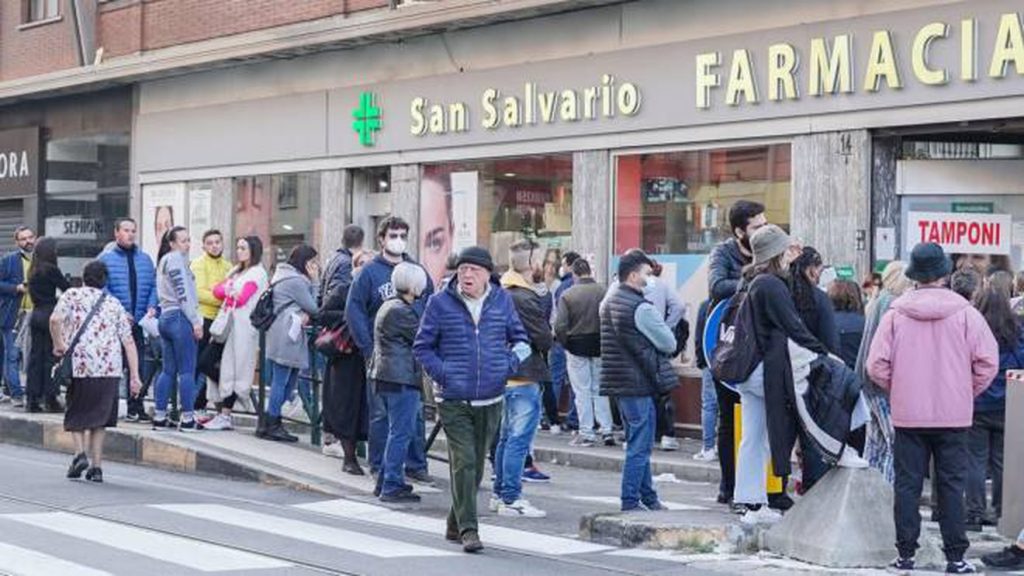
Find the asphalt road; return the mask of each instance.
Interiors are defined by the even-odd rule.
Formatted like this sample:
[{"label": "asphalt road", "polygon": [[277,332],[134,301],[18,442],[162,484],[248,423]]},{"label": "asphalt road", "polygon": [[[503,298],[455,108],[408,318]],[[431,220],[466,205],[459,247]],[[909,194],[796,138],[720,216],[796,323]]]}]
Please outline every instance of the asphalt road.
[{"label": "asphalt road", "polygon": [[[184,475],[112,463],[103,466],[107,482],[101,485],[64,479],[68,456],[0,444],[0,573],[30,576],[177,575],[198,574],[267,574],[280,575],[337,574],[444,576],[529,575],[588,576],[602,574],[724,574],[734,570],[697,568],[663,554],[623,550],[576,540],[579,517],[589,511],[616,508],[617,474],[549,468],[556,480],[551,484],[527,486],[527,497],[550,512],[547,519],[507,519],[486,512],[486,491],[481,491],[483,555],[468,555],[442,538],[447,494],[427,493],[421,505],[391,509],[360,493],[339,499],[250,483]],[[662,498],[680,507],[713,505],[714,488],[706,484],[662,484]]]}]

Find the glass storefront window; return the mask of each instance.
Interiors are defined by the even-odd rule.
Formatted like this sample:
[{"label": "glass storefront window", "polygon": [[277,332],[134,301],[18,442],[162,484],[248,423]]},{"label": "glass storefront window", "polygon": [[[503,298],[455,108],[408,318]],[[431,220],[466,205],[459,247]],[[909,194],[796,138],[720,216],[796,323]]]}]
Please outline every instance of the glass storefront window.
[{"label": "glass storefront window", "polygon": [[550,256],[568,249],[571,240],[572,218],[572,154],[555,154],[423,166],[420,192],[419,257],[436,283],[443,277],[448,256],[468,246],[479,245],[489,248],[500,270],[508,267],[508,249],[515,242],[524,238],[536,239]]},{"label": "glass storefront window", "polygon": [[46,144],[46,174],[43,234],[58,239],[59,264],[64,272],[76,277],[80,275],[85,263],[97,256],[112,239],[114,220],[129,213],[129,160],[130,138],[129,133],[112,133],[49,140]]},{"label": "glass storefront window", "polygon": [[316,172],[297,173],[243,177],[234,179],[234,238],[252,235],[260,237],[265,247],[265,261],[269,266],[284,261],[293,247],[303,243],[317,245],[321,229],[320,206],[321,172]]}]

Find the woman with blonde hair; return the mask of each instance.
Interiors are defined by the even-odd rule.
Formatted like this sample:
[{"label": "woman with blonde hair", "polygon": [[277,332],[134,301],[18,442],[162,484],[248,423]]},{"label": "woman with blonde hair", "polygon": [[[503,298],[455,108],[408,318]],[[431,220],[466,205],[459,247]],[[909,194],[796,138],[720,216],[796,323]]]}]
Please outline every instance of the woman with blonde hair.
[{"label": "woman with blonde hair", "polygon": [[864,457],[868,460],[871,467],[878,469],[890,484],[894,482],[893,451],[894,430],[892,424],[890,407],[887,393],[875,386],[867,375],[865,367],[870,346],[882,317],[889,309],[894,301],[912,288],[913,284],[905,275],[906,264],[900,260],[888,263],[882,274],[882,288],[875,298],[870,301],[866,307],[863,337],[857,358],[855,369],[858,377],[863,384],[863,391],[871,412],[871,419],[868,425]]}]

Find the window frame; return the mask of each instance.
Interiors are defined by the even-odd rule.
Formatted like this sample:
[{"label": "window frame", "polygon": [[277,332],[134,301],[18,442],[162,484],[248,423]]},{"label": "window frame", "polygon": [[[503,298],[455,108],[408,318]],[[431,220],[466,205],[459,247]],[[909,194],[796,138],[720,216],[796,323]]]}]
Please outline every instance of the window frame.
[{"label": "window frame", "polygon": [[[22,4],[22,23],[19,29],[30,28],[39,25],[59,21],[62,19],[61,0],[25,0]],[[40,8],[40,15],[36,17],[36,7]],[[48,9],[52,6],[53,10],[51,14]]]}]

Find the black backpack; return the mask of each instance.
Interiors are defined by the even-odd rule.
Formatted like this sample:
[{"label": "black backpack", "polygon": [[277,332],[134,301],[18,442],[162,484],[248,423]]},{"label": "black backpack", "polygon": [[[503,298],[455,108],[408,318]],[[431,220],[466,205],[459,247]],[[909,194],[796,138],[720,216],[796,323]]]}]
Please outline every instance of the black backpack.
[{"label": "black backpack", "polygon": [[273,301],[274,295],[274,285],[271,285],[260,297],[253,309],[250,315],[250,321],[253,327],[259,331],[264,332],[268,330],[273,324],[276,318],[276,314]]},{"label": "black backpack", "polygon": [[725,314],[719,332],[719,340],[710,360],[709,365],[714,378],[719,381],[735,385],[747,381],[763,358],[758,346],[754,327],[752,307],[748,297],[748,291],[745,287],[733,297]]}]

